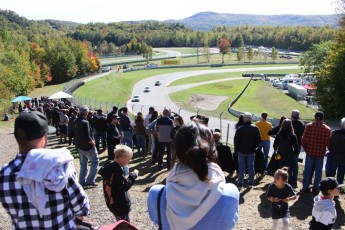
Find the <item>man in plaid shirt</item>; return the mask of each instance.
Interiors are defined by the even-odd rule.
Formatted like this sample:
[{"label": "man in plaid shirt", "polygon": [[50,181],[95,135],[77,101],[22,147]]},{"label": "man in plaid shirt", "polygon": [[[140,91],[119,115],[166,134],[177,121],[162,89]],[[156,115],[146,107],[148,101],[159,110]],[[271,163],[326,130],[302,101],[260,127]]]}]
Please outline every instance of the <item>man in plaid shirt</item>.
[{"label": "man in plaid shirt", "polygon": [[312,192],[317,195],[318,191],[318,187],[321,180],[322,174],[323,162],[327,147],[329,149],[330,138],[331,136],[331,131],[330,127],[323,123],[324,116],[323,112],[315,112],[315,121],[306,125],[301,141],[301,143],[306,153],[305,164],[303,175],[303,187],[301,191],[302,192],[306,193],[310,192],[309,186],[315,169],[315,175]]},{"label": "man in plaid shirt", "polygon": [[[59,191],[55,191],[47,189],[47,183],[56,189],[55,180],[47,181],[44,176],[42,181],[32,180],[26,179],[21,182],[20,177],[24,168],[33,173],[24,176],[24,178],[36,178],[46,173],[43,169],[50,168],[49,164],[42,165],[38,163],[42,159],[35,160],[31,162],[30,167],[27,167],[33,151],[46,153],[45,157],[50,159],[53,150],[44,149],[47,143],[48,124],[47,119],[42,113],[35,111],[23,113],[15,120],[15,129],[14,133],[19,147],[19,152],[14,160],[8,164],[3,166],[0,172],[0,201],[11,217],[13,229],[76,229],[75,218],[81,220],[89,214],[89,200],[84,190],[75,180],[75,173],[74,166],[67,170],[64,178],[59,185]],[[69,156],[66,168],[72,165],[73,157]],[[37,196],[37,190],[40,186],[38,185],[43,185],[41,190],[42,196]],[[67,155],[71,153],[66,149],[60,151],[67,151]],[[59,162],[53,162],[53,165],[59,165]],[[31,186],[35,183],[34,190]],[[52,175],[56,172],[53,170]],[[37,168],[30,168],[34,166]]]}]

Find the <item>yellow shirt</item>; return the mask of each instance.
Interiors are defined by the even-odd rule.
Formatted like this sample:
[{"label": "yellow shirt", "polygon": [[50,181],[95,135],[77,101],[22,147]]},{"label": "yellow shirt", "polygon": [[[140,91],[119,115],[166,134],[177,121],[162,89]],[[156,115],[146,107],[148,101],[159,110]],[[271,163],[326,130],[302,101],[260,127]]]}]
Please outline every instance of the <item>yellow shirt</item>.
[{"label": "yellow shirt", "polygon": [[266,141],[270,140],[270,136],[268,135],[268,131],[272,129],[272,124],[269,122],[262,120],[263,121],[259,121],[254,124],[259,128],[261,135],[261,139],[262,141]]}]

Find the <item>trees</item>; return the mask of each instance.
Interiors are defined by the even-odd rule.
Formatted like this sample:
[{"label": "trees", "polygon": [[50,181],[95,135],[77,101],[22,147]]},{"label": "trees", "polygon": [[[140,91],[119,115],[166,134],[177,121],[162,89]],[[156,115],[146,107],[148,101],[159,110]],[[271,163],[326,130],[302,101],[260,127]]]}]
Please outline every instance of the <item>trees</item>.
[{"label": "trees", "polygon": [[229,53],[230,51],[230,47],[231,49],[230,43],[227,39],[226,37],[222,37],[218,45],[219,51],[221,54],[222,52],[222,64],[224,64],[224,55]]},{"label": "trees", "polygon": [[152,55],[153,51],[152,47],[147,45],[148,44],[143,44],[142,48],[143,58],[145,58],[148,64],[151,59],[152,61]]},{"label": "trees", "polygon": [[332,46],[332,41],[328,41],[326,42],[320,42],[322,43],[312,45],[310,49],[302,54],[300,58],[301,67],[302,66],[303,66],[305,70],[305,72],[318,72],[323,66],[327,56],[327,54],[330,50]]},{"label": "trees", "polygon": [[253,60],[254,56],[254,49],[250,46],[249,46],[247,54],[247,58],[249,61],[250,62]]},{"label": "trees", "polygon": [[[341,27],[337,36],[333,43],[322,43],[319,45],[313,47],[309,54],[313,53],[315,54],[310,61],[303,61],[308,65],[313,65],[314,69],[317,74],[316,91],[316,98],[327,118],[334,118],[338,119],[345,116],[345,104],[343,100],[345,89],[345,49],[345,18],[344,14],[345,10],[345,0],[341,0],[339,6],[343,16],[342,17],[340,23]],[[321,56],[325,53],[327,54],[325,59]],[[329,47],[330,47],[329,51],[324,51]],[[319,61],[321,64],[317,65]]]},{"label": "trees", "polygon": [[272,47],[271,54],[271,59],[274,61],[276,61],[278,57],[278,50],[274,47]]}]

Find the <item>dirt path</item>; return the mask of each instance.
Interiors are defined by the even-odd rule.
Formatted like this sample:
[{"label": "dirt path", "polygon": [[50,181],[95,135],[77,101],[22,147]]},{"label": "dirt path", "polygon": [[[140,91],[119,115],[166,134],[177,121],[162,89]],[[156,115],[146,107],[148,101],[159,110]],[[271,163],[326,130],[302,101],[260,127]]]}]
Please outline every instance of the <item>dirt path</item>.
[{"label": "dirt path", "polygon": [[[140,157],[135,153],[132,161],[130,165],[130,170],[139,169],[140,175],[135,184],[130,191],[132,202],[132,209],[130,216],[132,222],[141,229],[145,230],[158,229],[149,219],[146,207],[146,202],[149,188],[154,184],[165,183],[166,171],[157,171],[156,166],[151,166],[150,156]],[[270,212],[270,202],[265,199],[265,192],[269,183],[273,180],[270,176],[256,177],[254,188],[250,190],[245,188],[241,190],[239,220],[236,229],[246,230],[249,229],[270,229],[271,225]],[[308,223],[311,218],[312,203],[313,195],[309,194],[301,194],[295,202],[291,203],[291,214],[290,223],[291,229],[301,230],[302,229],[308,229]],[[102,187],[98,187],[86,190],[91,202],[91,219],[100,226],[111,223],[116,220],[107,209],[104,202]],[[17,146],[11,130],[0,129],[0,138],[1,142],[0,151],[0,166],[14,158],[17,151]],[[340,197],[336,202],[336,206],[338,213],[338,218],[334,229],[345,229],[345,213],[344,215],[345,202],[344,197]],[[11,229],[11,221],[4,209],[0,206],[0,229]],[[50,135],[49,140],[49,148],[67,147],[58,143],[56,137]],[[237,178],[235,175],[229,175],[225,172],[227,181],[235,183]],[[79,160],[77,154],[74,154],[75,158],[74,162],[77,168],[77,173],[79,170]],[[104,162],[107,156],[106,152],[100,154],[101,162]],[[297,192],[301,188],[301,184],[299,183]],[[216,224],[218,220],[210,220]],[[99,176],[96,180],[100,181]]]}]

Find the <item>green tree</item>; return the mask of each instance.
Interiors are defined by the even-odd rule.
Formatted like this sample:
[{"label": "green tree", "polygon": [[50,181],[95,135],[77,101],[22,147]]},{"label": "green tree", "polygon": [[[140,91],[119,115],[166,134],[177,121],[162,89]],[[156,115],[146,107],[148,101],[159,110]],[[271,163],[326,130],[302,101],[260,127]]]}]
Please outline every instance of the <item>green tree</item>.
[{"label": "green tree", "polygon": [[237,34],[233,42],[232,41],[232,46],[235,47],[239,48],[240,47],[244,47],[244,42],[243,37],[241,33],[237,33]]},{"label": "green tree", "polygon": [[230,53],[230,49],[231,49],[230,43],[227,39],[226,37],[222,37],[219,44],[218,43],[219,52],[222,53],[222,64],[224,64],[224,55]]},{"label": "green tree", "polygon": [[274,47],[272,47],[271,54],[271,59],[274,61],[276,61],[278,57],[278,50]]},{"label": "green tree", "polygon": [[143,44],[142,49],[143,58],[145,58],[147,62],[147,65],[151,59],[152,60],[153,51],[152,47],[147,45],[148,44]]},{"label": "green tree", "polygon": [[245,50],[243,46],[241,47],[239,47],[237,51],[237,60],[239,61],[243,61],[245,58]]},{"label": "green tree", "polygon": [[322,43],[312,45],[310,49],[302,54],[300,58],[300,65],[304,67],[305,72],[316,72],[320,70],[323,66],[326,59],[328,53],[331,49],[332,45],[332,41],[329,41],[325,42],[320,42]]},{"label": "green tree", "polygon": [[247,57],[250,62],[254,59],[254,54],[255,56],[254,49],[251,47],[253,46],[249,46],[248,52],[247,53]]}]

